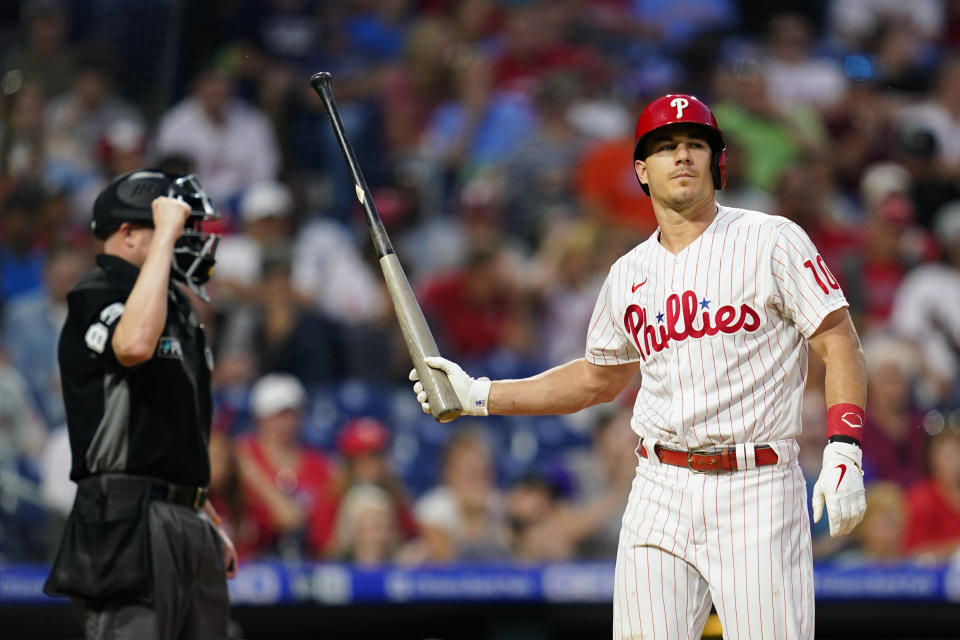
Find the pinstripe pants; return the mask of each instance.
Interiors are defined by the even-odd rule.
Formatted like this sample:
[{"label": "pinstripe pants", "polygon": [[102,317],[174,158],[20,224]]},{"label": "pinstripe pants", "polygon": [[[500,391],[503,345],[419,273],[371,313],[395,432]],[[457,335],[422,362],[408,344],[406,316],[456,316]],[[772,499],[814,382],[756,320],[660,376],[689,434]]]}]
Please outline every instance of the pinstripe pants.
[{"label": "pinstripe pants", "polygon": [[814,636],[814,597],[810,527],[806,506],[806,484],[796,460],[798,448],[793,440],[770,443],[778,450],[779,460],[775,465],[723,474],[701,474],[641,457],[622,524],[615,574],[613,639],[699,640],[713,603],[716,608],[727,640],[812,640]]}]

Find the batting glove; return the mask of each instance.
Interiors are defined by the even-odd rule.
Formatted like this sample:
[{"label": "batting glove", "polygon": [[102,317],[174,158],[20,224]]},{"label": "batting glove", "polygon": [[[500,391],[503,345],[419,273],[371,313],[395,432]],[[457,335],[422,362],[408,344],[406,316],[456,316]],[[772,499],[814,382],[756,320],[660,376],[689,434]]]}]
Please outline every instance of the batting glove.
[{"label": "batting glove", "polygon": [[[432,368],[443,371],[447,376],[457,396],[462,408],[462,415],[484,416],[488,415],[487,406],[491,383],[488,377],[476,379],[467,375],[461,367],[455,363],[442,357],[429,357],[424,359],[425,363]],[[413,389],[422,408],[425,413],[430,413],[431,409],[428,398],[416,369],[414,367],[409,374],[409,379],[415,382]]]},{"label": "batting glove", "polygon": [[860,447],[853,444],[838,442],[831,442],[826,445],[823,456],[823,467],[820,475],[814,486],[812,500],[814,522],[819,522],[825,504],[827,510],[831,536],[850,533],[863,519],[866,508],[866,504],[862,465],[862,453]]}]

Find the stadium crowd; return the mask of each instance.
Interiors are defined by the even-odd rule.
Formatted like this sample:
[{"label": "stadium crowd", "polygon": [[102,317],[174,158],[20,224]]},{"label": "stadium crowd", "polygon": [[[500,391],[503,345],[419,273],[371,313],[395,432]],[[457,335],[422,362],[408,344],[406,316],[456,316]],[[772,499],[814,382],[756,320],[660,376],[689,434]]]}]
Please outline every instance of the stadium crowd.
[{"label": "stadium crowd", "polygon": [[[196,301],[215,346],[212,500],[229,525],[242,558],[329,559],[360,564],[611,558],[636,459],[629,421],[633,392],[595,410],[561,418],[493,418],[440,425],[421,413],[405,379],[410,365],[339,150],[308,78],[315,71],[330,70],[344,123],[378,207],[445,356],[495,377],[519,377],[583,355],[588,320],[600,285],[613,259],[654,231],[652,208],[633,175],[633,123],[645,103],[670,90],[696,94],[714,107],[730,153],[721,204],[774,212],[804,226],[847,295],[868,362],[870,390],[863,444],[868,506],[866,519],[849,538],[829,538],[825,519],[813,529],[817,558],[849,563],[946,562],[960,549],[960,0],[838,0],[765,2],[744,0],[179,0],[27,0],[0,8],[0,562],[48,561],[73,495],[55,349],[68,291],[98,252],[89,225],[93,198],[111,177],[146,165],[195,172],[222,212],[215,230],[223,235],[208,304]],[[812,486],[818,474],[825,431],[822,366],[812,353],[800,460]]]}]

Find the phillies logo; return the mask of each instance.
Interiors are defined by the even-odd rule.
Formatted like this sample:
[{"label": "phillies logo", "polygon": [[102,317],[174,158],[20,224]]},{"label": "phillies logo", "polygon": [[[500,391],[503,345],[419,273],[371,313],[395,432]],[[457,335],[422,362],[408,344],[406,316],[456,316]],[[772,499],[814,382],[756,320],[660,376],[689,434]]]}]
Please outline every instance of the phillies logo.
[{"label": "phillies logo", "polygon": [[686,98],[678,97],[671,100],[670,105],[671,106],[676,108],[676,117],[678,120],[683,118],[683,110],[689,106],[689,102]]},{"label": "phillies logo", "polygon": [[[678,342],[690,338],[700,338],[704,336],[713,336],[719,333],[733,334],[740,331],[753,332],[759,328],[761,323],[759,314],[747,304],[740,304],[739,312],[733,305],[723,305],[713,313],[707,309],[710,301],[698,302],[697,296],[693,291],[689,290],[679,295],[675,293],[667,297],[665,320],[663,314],[657,314],[658,326],[649,323],[647,311],[634,303],[627,307],[624,316],[624,325],[627,331],[633,338],[643,360],[654,352],[659,352],[670,347],[670,340]],[[698,304],[703,309],[698,318]]]}]

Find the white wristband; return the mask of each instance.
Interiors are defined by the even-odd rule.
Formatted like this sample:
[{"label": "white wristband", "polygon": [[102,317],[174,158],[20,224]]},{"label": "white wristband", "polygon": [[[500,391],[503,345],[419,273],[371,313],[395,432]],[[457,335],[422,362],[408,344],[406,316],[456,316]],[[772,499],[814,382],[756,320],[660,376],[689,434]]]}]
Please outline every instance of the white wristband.
[{"label": "white wristband", "polygon": [[480,415],[484,416],[488,415],[488,400],[492,381],[488,378],[485,377],[474,380],[469,389],[468,397],[469,407],[465,407],[465,413],[472,415]]}]

